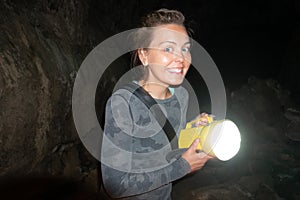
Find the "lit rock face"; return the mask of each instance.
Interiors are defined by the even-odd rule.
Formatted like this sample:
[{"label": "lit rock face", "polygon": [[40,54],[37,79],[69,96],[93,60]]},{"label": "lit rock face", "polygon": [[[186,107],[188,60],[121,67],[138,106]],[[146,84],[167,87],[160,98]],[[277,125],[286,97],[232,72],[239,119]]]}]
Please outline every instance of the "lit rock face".
[{"label": "lit rock face", "polygon": [[0,23],[0,136],[0,175],[9,174],[25,174],[36,172],[56,174],[70,173],[72,172],[64,172],[64,168],[70,164],[79,165],[78,155],[71,153],[71,163],[64,162],[73,150],[77,143],[77,134],[72,124],[71,111],[71,103],[72,85],[84,51],[81,47],[84,42],[84,30],[83,21],[88,7],[79,1],[73,1],[59,5],[43,2],[17,4],[17,3],[6,2],[0,5],[1,12]]}]

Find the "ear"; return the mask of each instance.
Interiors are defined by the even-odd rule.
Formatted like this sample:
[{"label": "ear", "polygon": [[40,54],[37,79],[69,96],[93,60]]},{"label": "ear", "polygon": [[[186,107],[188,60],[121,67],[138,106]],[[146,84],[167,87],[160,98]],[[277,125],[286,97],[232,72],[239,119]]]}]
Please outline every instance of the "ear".
[{"label": "ear", "polygon": [[143,65],[146,66],[149,64],[148,59],[148,53],[146,49],[138,49],[138,56]]}]

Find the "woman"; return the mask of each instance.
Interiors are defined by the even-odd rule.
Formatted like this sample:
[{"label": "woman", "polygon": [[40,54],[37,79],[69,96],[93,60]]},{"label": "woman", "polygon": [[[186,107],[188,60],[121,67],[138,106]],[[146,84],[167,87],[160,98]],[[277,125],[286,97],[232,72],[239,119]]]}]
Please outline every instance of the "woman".
[{"label": "woman", "polygon": [[[106,111],[104,134],[102,149],[102,172],[104,187],[110,196],[114,198],[135,199],[170,199],[172,182],[194,171],[201,169],[206,162],[211,157],[203,153],[196,153],[196,149],[199,139],[195,140],[191,147],[177,159],[167,160],[167,155],[173,150],[168,138],[147,106],[136,96],[129,91],[121,88],[112,95],[107,104]],[[184,24],[184,16],[179,11],[173,10],[161,9],[146,15],[143,19],[141,27],[152,27],[152,30],[140,29],[134,35],[134,40],[141,46],[132,55],[134,66],[141,72],[135,84],[147,92],[155,100],[178,135],[181,129],[185,127],[188,102],[188,92],[180,85],[183,81],[191,63],[190,42],[188,34]],[[207,124],[207,114],[200,114],[197,126]]]}]

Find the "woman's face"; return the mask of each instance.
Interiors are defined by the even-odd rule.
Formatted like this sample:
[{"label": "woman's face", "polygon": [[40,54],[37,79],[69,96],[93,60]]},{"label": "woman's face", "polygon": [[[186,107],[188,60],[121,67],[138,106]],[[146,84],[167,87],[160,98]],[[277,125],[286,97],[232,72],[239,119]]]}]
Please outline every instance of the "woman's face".
[{"label": "woman's face", "polygon": [[139,53],[139,57],[143,64],[148,66],[148,76],[145,81],[151,83],[160,84],[166,86],[174,85],[178,85],[182,83],[191,63],[190,44],[190,40],[185,28],[182,26],[174,24],[170,24],[168,25],[164,25],[157,27],[153,34],[153,39],[150,46],[147,50],[141,50]]}]

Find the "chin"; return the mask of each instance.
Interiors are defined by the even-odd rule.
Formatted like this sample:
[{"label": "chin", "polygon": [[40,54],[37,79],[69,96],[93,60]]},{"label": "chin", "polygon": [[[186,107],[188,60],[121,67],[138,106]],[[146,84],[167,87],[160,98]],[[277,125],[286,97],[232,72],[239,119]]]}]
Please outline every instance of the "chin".
[{"label": "chin", "polygon": [[178,86],[182,84],[183,82],[183,80],[179,80],[177,81],[168,82],[170,83],[168,85],[172,86],[170,87],[174,86]]}]

